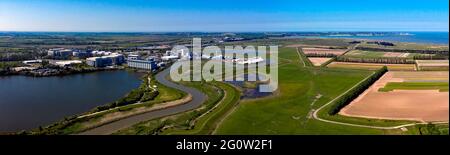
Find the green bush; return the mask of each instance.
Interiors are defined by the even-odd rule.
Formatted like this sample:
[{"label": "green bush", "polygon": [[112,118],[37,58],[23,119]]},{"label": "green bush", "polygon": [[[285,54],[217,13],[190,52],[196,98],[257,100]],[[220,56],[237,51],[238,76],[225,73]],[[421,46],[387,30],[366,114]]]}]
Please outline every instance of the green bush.
[{"label": "green bush", "polygon": [[157,91],[148,91],[145,93],[144,94],[140,100],[142,102],[144,102],[152,100],[156,98],[159,94],[159,92]]}]

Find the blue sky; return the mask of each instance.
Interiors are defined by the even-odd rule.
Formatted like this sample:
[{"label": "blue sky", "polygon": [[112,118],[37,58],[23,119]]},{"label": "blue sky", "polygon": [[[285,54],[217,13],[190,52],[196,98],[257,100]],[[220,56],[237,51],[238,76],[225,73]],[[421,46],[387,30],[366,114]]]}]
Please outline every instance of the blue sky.
[{"label": "blue sky", "polygon": [[449,25],[449,0],[314,0],[179,0],[64,0],[0,0],[0,31],[74,31],[129,32],[203,31],[207,32],[216,31],[343,31],[448,31]]}]

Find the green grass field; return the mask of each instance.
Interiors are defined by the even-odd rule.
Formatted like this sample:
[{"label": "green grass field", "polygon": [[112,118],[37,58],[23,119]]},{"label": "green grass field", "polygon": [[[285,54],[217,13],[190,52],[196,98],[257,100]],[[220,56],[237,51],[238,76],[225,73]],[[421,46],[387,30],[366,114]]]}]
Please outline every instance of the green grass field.
[{"label": "green grass field", "polygon": [[331,124],[318,121],[311,118],[311,110],[316,109],[347,90],[372,73],[369,71],[340,69],[318,68],[304,67],[296,52],[296,48],[281,48],[279,55],[280,59],[290,59],[291,63],[283,65],[279,69],[279,86],[280,92],[278,95],[256,100],[252,100],[242,101],[236,109],[219,127],[215,133],[220,134],[279,134],[283,135],[294,134],[385,134],[382,130],[346,126]]},{"label": "green grass field", "polygon": [[449,90],[449,83],[447,82],[389,82],[384,88],[380,88],[379,91],[383,92],[387,92],[395,90],[438,90],[441,92],[448,92]]},{"label": "green grass field", "polygon": [[[372,51],[354,50],[352,50],[344,55],[345,57],[358,58],[395,58],[393,57],[384,55],[388,53],[389,52]],[[409,53],[404,57],[399,56],[398,58],[404,58],[413,59],[414,56],[424,55],[426,54],[413,53]]]},{"label": "green grass field", "polygon": [[351,69],[370,70],[376,70],[382,68],[383,66],[387,66],[389,71],[414,71],[415,69],[415,65],[413,64],[387,64],[367,63],[361,63],[343,62],[333,62],[329,64],[325,67],[332,68],[336,68]]}]

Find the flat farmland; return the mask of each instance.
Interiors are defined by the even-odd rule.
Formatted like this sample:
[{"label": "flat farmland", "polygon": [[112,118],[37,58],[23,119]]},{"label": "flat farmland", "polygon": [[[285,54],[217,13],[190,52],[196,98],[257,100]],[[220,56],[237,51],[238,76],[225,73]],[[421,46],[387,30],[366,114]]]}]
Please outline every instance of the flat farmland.
[{"label": "flat farmland", "polygon": [[339,56],[343,54],[348,50],[346,49],[336,49],[320,48],[302,48],[303,53],[307,54],[305,55],[312,54],[330,54],[334,55]]},{"label": "flat farmland", "polygon": [[314,66],[321,66],[322,64],[327,62],[331,60],[333,58],[329,58],[315,57],[308,57],[308,58]]},{"label": "flat farmland", "polygon": [[328,65],[327,66],[327,67],[332,68],[338,68],[357,69],[376,70],[377,70],[384,66],[387,66],[390,71],[414,71],[415,69],[415,65],[413,64],[388,64],[370,63],[363,63],[345,62],[333,62]]},{"label": "flat farmland", "polygon": [[393,52],[389,52],[371,51],[357,50],[353,50],[348,52],[343,56],[347,57],[356,58],[408,58],[412,59],[414,56],[425,55],[430,55],[428,54],[411,53]]},{"label": "flat farmland", "polygon": [[305,67],[299,57],[295,48],[281,48],[279,55],[280,59],[289,59],[291,62],[279,67],[279,89],[277,94],[275,95],[253,100],[242,100],[233,112],[220,124],[215,133],[220,135],[237,134],[263,135],[278,134],[284,135],[293,134],[384,134],[382,130],[339,125],[318,121],[312,118],[312,111],[333,99],[372,73],[371,71],[338,69]]},{"label": "flat farmland", "polygon": [[449,49],[450,48],[446,45],[442,45],[426,44],[411,43],[401,42],[394,42],[395,46],[386,46],[374,44],[367,44],[367,42],[362,42],[359,46],[359,47],[366,48],[371,48],[389,50],[429,50],[444,51],[448,51]]},{"label": "flat farmland", "polygon": [[444,121],[449,121],[449,92],[443,87],[448,86],[448,72],[391,72],[393,71],[387,73],[361,95],[340,111],[340,115],[355,117],[371,118],[376,119],[403,120],[410,120],[427,122]]},{"label": "flat farmland", "polygon": [[449,70],[449,60],[416,60],[416,63],[419,70],[427,71],[440,70]]}]

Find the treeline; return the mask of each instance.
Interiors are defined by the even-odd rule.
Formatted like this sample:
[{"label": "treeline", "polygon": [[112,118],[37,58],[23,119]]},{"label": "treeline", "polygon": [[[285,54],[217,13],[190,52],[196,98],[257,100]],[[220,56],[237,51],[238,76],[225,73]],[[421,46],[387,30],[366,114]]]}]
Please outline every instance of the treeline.
[{"label": "treeline", "polygon": [[349,92],[345,94],[336,101],[335,102],[332,106],[328,112],[329,115],[334,115],[338,113],[342,108],[346,106],[355,99],[372,85],[388,71],[387,67],[385,66],[378,70],[372,75],[369,78],[362,82],[354,88],[349,91]]},{"label": "treeline", "polygon": [[324,63],[319,66],[324,67],[325,67],[331,63],[337,60],[335,59],[338,57],[333,57],[333,58]]},{"label": "treeline", "polygon": [[449,51],[447,50],[426,50],[408,49],[383,49],[379,48],[363,47],[359,46],[356,49],[358,50],[369,51],[390,52],[395,52],[412,53],[430,54],[448,55],[449,55]]},{"label": "treeline", "polygon": [[337,57],[337,55],[330,53],[304,53],[305,56],[310,57],[321,57],[332,58]]},{"label": "treeline", "polygon": [[20,61],[29,60],[33,59],[37,57],[40,57],[41,55],[37,53],[27,52],[21,52],[19,53],[0,53],[0,61]]},{"label": "treeline", "polygon": [[0,76],[5,75],[14,75],[13,69],[11,68],[18,67],[25,65],[18,61],[12,61],[10,62],[0,62]]},{"label": "treeline", "polygon": [[347,62],[364,63],[374,63],[391,64],[413,64],[415,63],[413,59],[407,58],[354,58],[342,56],[336,58],[336,61],[341,62]]},{"label": "treeline", "polygon": [[111,109],[117,107],[123,106],[136,103],[149,101],[154,99],[155,98],[159,95],[159,92],[150,87],[150,82],[146,76],[143,83],[142,83],[139,88],[133,90],[124,97],[114,102],[94,108],[92,112],[97,112],[106,110]]},{"label": "treeline", "polygon": [[449,56],[447,55],[417,55],[412,57],[414,58],[412,59],[417,60],[448,60]]},{"label": "treeline", "polygon": [[373,44],[385,46],[396,46],[392,43],[390,42],[386,42],[380,41],[382,42],[378,41],[374,41],[370,42],[367,42],[367,44]]},{"label": "treeline", "polygon": [[[446,127],[444,126],[440,127],[434,124],[430,123],[429,123],[425,125],[418,125],[419,130],[419,134],[422,135],[447,135],[449,134],[448,130],[448,126]],[[447,127],[447,131],[446,129]]]}]

